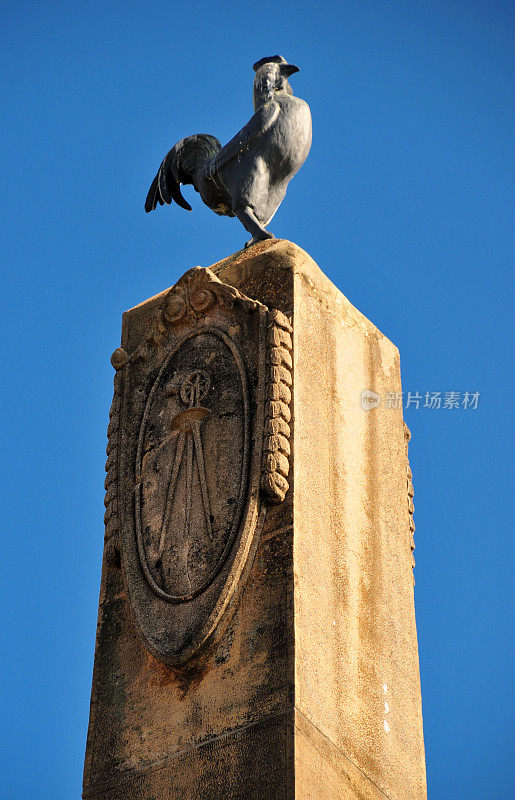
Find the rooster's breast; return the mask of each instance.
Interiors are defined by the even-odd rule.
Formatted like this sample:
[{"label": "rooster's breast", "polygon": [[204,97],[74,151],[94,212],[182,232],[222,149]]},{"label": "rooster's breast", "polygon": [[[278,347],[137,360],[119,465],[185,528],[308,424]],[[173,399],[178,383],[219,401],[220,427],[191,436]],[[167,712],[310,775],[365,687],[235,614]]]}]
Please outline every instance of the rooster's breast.
[{"label": "rooster's breast", "polygon": [[303,100],[286,95],[280,102],[280,112],[277,119],[268,134],[269,140],[268,157],[264,155],[270,171],[271,181],[289,180],[301,167],[306,159],[310,149],[312,136],[311,114],[308,105]]}]

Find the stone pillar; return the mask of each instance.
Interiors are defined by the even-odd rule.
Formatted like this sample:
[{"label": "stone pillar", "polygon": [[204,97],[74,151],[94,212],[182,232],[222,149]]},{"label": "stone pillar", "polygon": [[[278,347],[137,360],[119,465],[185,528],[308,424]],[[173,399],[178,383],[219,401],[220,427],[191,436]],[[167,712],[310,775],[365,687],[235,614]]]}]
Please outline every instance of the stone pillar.
[{"label": "stone pillar", "polygon": [[402,409],[362,408],[361,394],[365,389],[380,395],[401,391],[398,349],[352,306],[303,250],[286,241],[271,240],[236,254],[210,268],[189,270],[175,286],[123,314],[122,345],[114,354],[115,393],[110,417],[106,489],[106,533],[83,796],[95,800],[380,800],[424,800],[426,792],[411,553],[411,500]]}]

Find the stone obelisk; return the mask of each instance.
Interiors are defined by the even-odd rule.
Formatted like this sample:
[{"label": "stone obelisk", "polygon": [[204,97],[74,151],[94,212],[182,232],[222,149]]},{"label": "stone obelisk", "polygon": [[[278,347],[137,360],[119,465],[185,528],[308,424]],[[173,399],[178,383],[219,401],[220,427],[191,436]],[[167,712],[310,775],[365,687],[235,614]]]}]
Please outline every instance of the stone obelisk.
[{"label": "stone obelisk", "polygon": [[108,433],[106,532],[83,797],[99,800],[425,800],[425,770],[412,567],[412,491],[407,454],[407,432],[400,409],[362,408],[361,392],[401,392],[399,353],[394,345],[345,298],[304,251],[285,240],[269,240],[207,268],[192,268],[171,288],[123,314],[121,347],[114,352],[115,388]]}]

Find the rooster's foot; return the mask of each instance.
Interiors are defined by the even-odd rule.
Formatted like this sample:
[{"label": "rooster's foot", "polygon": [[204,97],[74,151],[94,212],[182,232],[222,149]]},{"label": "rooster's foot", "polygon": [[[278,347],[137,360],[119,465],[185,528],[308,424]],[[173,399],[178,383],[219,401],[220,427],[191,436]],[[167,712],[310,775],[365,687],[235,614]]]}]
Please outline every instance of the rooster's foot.
[{"label": "rooster's foot", "polygon": [[265,231],[256,236],[253,236],[250,240],[245,243],[245,249],[249,248],[254,244],[258,243],[258,242],[276,238],[271,232]]},{"label": "rooster's foot", "polygon": [[271,233],[266,230],[256,217],[253,210],[248,206],[241,208],[236,208],[234,211],[235,215],[242,223],[248,232],[252,234],[251,240],[245,244],[245,248],[247,248],[259,241],[276,238]]}]

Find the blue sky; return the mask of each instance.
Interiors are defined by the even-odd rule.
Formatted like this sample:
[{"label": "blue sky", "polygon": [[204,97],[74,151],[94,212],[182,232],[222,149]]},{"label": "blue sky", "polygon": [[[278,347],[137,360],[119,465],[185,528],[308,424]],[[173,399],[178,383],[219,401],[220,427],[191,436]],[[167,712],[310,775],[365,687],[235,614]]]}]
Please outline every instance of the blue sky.
[{"label": "blue sky", "polygon": [[226,142],[251,115],[251,64],[261,56],[280,52],[303,69],[290,82],[312,108],[315,134],[309,159],[292,183],[270,229],[306,249],[349,299],[400,347],[404,391],[481,392],[478,409],[408,408],[404,415],[412,431],[411,461],[415,481],[416,593],[429,795],[432,800],[506,800],[513,797],[509,744],[513,738],[513,710],[509,705],[511,578],[510,429],[513,399],[509,319],[512,309],[514,133],[514,5],[496,0],[297,2],[87,2],[3,2],[0,62],[4,83],[1,140],[4,233],[1,239],[4,462],[1,682],[3,701],[0,795],[7,800],[79,798],[88,713],[103,534],[103,474],[106,425],[112,390],[111,352],[119,342],[121,311],[172,284],[191,265],[208,265],[241,248],[247,234],[237,221],[214,216],[187,187],[194,214],[175,207],[144,215],[143,200],[162,156],[177,140],[190,133],[209,132]]}]

